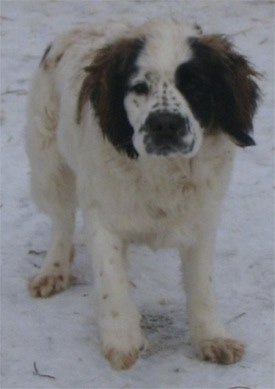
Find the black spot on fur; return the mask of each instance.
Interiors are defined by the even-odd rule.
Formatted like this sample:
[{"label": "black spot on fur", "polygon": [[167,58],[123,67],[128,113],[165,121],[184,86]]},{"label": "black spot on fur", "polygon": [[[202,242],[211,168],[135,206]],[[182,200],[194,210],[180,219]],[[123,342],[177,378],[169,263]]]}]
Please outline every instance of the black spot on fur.
[{"label": "black spot on fur", "polygon": [[259,89],[252,77],[258,77],[259,75],[252,67],[245,58],[233,50],[232,44],[222,36],[218,35],[210,35],[199,38],[191,38],[189,42],[194,54],[192,59],[188,62],[180,65],[176,72],[176,84],[178,88],[187,100],[195,116],[202,126],[209,130],[213,130],[220,129],[226,133],[240,146],[247,146],[256,144],[249,134],[253,127],[252,120],[257,107],[260,93]]},{"label": "black spot on fur", "polygon": [[210,126],[214,113],[214,99],[211,82],[206,74],[207,70],[202,63],[196,64],[196,60],[192,60],[179,66],[176,72],[176,85],[177,87],[187,100],[192,110],[195,117],[200,123],[202,127],[207,128]]}]

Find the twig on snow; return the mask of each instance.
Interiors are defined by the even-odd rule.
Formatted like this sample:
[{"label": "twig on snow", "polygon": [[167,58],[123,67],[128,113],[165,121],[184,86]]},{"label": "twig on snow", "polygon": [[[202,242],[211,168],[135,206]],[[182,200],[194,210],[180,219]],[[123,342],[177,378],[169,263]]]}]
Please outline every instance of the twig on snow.
[{"label": "twig on snow", "polygon": [[40,269],[42,267],[37,264],[33,262],[31,262],[31,266],[32,264],[34,268]]},{"label": "twig on snow", "polygon": [[0,15],[0,19],[3,20],[9,21],[13,21],[15,20],[11,18],[3,15]]},{"label": "twig on snow", "polygon": [[248,28],[247,28],[236,32],[231,34],[229,35],[233,37],[234,37],[236,36],[245,34],[250,31],[255,27],[253,26]]},{"label": "twig on snow", "polygon": [[37,376],[51,379],[55,380],[57,378],[51,375],[46,374],[42,374],[39,372],[35,361],[34,362],[33,366],[34,368],[33,375]]},{"label": "twig on snow", "polygon": [[24,96],[28,94],[28,91],[25,89],[17,89],[15,90],[6,90],[6,91],[1,93],[1,96],[4,96],[10,94],[16,94],[18,96]]},{"label": "twig on snow", "polygon": [[[246,315],[246,312],[242,312],[242,313],[238,315],[227,321],[227,325],[228,324]],[[234,388],[230,388],[228,389],[232,389]],[[236,388],[238,388],[237,386]],[[241,386],[240,388],[242,388]]]},{"label": "twig on snow", "polygon": [[39,251],[35,250],[30,250],[29,249],[28,254],[33,255],[39,256],[41,255],[45,255],[46,253],[46,251],[44,250]]}]

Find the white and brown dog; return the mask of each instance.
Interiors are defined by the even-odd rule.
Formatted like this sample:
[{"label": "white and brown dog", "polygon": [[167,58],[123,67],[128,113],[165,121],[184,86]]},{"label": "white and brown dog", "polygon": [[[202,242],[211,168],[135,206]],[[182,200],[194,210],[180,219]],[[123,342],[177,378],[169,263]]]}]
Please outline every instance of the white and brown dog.
[{"label": "white and brown dog", "polygon": [[84,220],[86,241],[92,260],[100,330],[103,353],[115,369],[127,369],[135,362],[146,341],[140,327],[140,315],[130,296],[125,264],[125,247],[131,242],[142,242],[154,248],[165,247],[177,247],[180,253],[187,301],[192,342],[199,357],[213,362],[230,364],[240,359],[244,351],[243,344],[229,336],[218,319],[213,296],[213,257],[216,230],[222,202],[230,177],[236,146],[254,145],[251,135],[253,118],[259,96],[259,90],[254,79],[258,74],[243,56],[236,52],[226,37],[219,35],[203,35],[198,27],[169,20],[150,21],[139,27],[128,24],[114,23],[81,27],[60,36],[46,49],[31,88],[26,134],[26,145],[31,167],[31,185],[34,199],[43,212],[49,215],[53,224],[52,240],[44,265],[28,284],[32,295],[46,297],[63,290],[69,286],[73,253],[72,241],[76,204],[81,207]]}]

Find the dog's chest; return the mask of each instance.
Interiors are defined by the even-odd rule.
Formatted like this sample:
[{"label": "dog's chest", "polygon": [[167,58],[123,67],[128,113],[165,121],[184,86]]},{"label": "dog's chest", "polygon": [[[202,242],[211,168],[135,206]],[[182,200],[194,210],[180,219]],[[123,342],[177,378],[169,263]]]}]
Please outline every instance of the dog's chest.
[{"label": "dog's chest", "polygon": [[[84,208],[96,209],[106,227],[127,241],[142,242],[155,247],[174,246],[183,241],[193,241],[199,238],[200,230],[215,221],[231,172],[234,150],[227,138],[221,136],[205,139],[203,146],[198,155],[192,159],[187,159],[180,156],[173,158],[149,157],[132,160],[125,156],[118,154],[109,143],[98,139],[93,142],[85,142],[84,146],[89,149],[80,154],[85,157],[77,173],[80,185],[79,192]],[[87,145],[95,145],[91,151]]]},{"label": "dog's chest", "polygon": [[[202,207],[201,187],[202,183],[194,180],[190,161],[182,165],[173,162],[169,164],[151,165],[131,170],[127,166],[120,169],[111,170],[112,174],[102,176],[109,182],[101,182],[102,187],[98,192],[101,213],[107,226],[128,241],[140,241],[155,247],[176,245],[178,240],[182,241],[184,237],[189,241],[193,235],[200,218],[199,214]],[[204,203],[207,199],[209,188],[204,194]]]}]

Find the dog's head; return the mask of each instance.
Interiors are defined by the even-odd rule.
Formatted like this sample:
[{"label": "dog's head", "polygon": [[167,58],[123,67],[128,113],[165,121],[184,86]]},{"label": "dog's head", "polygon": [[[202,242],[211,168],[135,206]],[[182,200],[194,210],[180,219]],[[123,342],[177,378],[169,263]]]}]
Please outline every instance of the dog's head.
[{"label": "dog's head", "polygon": [[173,22],[150,22],[140,31],[137,37],[121,39],[99,50],[91,66],[87,69],[88,73],[83,83],[78,102],[78,120],[81,121],[81,110],[86,101],[90,99],[104,136],[120,151],[127,153],[131,158],[147,154],[167,156],[180,153],[187,158],[194,157],[200,148],[205,134],[214,134],[218,131],[224,131],[238,146],[247,146],[255,144],[250,134],[252,130],[252,120],[256,109],[259,96],[259,89],[253,78],[259,75],[244,57],[235,51],[228,39],[220,35],[202,35],[196,27],[185,27]]}]

